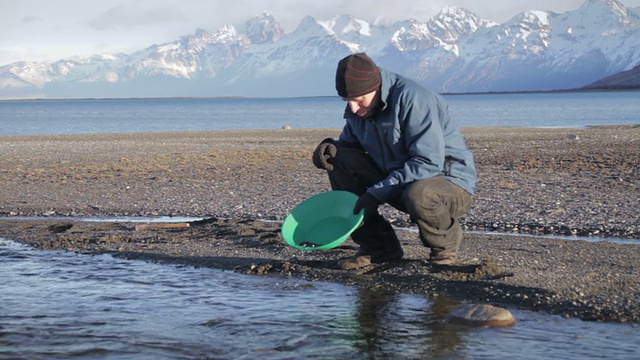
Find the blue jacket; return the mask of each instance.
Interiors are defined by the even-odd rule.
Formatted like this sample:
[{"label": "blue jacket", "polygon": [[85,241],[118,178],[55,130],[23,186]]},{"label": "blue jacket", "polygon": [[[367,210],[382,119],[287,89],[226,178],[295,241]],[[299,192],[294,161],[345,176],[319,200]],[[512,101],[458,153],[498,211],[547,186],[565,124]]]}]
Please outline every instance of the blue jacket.
[{"label": "blue jacket", "polygon": [[468,192],[474,194],[476,186],[476,172],[473,155],[467,148],[458,125],[449,115],[448,106],[442,97],[424,88],[413,81],[391,72],[381,69],[381,107],[374,116],[367,118],[360,117],[353,113],[347,104],[345,112],[346,123],[337,141],[338,145],[364,149],[388,176],[371,187],[367,191],[381,202],[388,202],[401,196],[403,189],[411,182],[442,175]]}]

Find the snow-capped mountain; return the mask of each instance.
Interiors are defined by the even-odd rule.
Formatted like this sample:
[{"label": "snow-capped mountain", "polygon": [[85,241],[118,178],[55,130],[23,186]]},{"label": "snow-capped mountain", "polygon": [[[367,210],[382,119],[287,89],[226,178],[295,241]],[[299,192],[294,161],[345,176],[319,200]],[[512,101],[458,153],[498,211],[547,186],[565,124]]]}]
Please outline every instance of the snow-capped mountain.
[{"label": "snow-capped mountain", "polygon": [[383,68],[402,73],[439,92],[460,92],[550,90],[582,87],[608,76],[631,69],[640,63],[640,8],[627,8],[617,0],[586,0],[579,9],[561,14],[538,10],[525,11],[501,25],[480,17],[462,8],[448,7],[426,22],[410,19],[394,23],[378,19],[374,24],[345,14],[321,20],[308,16],[302,19],[297,28],[286,34],[273,16],[264,14],[249,20],[238,29],[228,24],[212,34],[202,29],[167,44],[154,45],[131,54],[109,54],[66,59],[50,63],[19,62],[0,67],[0,98],[40,97],[55,98],[72,97],[234,96],[260,96],[264,97],[334,95],[334,71],[338,60],[350,53],[365,51]]}]

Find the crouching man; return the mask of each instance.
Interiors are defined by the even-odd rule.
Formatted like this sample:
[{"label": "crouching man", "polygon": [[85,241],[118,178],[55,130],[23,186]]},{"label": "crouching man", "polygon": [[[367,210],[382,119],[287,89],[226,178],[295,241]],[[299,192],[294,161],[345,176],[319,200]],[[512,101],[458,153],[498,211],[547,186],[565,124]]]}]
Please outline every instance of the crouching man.
[{"label": "crouching man", "polygon": [[457,219],[468,211],[471,206],[476,185],[476,171],[472,154],[467,148],[458,125],[449,115],[448,106],[442,97],[399,75],[379,68],[365,53],[356,53],[339,61],[336,74],[336,91],[347,103],[344,115],[346,121],[338,139],[327,138],[320,143],[313,154],[313,162],[316,167],[327,170],[332,189],[351,191],[359,196],[354,208],[354,213],[365,212],[364,224],[352,234],[352,238],[360,247],[356,255],[341,262],[342,269],[352,269],[403,258],[403,250],[391,225],[378,211],[380,204],[386,203],[408,214],[413,222],[417,224],[421,241],[431,250],[429,262],[438,265],[450,265],[456,262],[458,250],[463,237],[463,231]]}]

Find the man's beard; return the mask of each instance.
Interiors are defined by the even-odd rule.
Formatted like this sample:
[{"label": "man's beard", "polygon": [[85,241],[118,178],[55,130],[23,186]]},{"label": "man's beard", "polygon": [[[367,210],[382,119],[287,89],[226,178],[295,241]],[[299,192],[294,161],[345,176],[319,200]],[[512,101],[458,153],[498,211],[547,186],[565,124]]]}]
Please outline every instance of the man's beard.
[{"label": "man's beard", "polygon": [[380,109],[381,102],[379,99],[379,95],[376,95],[370,107],[368,109],[367,107],[367,112],[362,116],[360,116],[361,118],[366,119],[374,117],[378,112]]}]

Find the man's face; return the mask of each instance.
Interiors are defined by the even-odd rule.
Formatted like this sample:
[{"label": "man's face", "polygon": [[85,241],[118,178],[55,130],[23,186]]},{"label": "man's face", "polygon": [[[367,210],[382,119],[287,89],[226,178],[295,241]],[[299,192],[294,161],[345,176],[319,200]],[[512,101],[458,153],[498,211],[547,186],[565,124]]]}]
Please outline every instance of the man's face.
[{"label": "man's face", "polygon": [[348,103],[350,110],[355,114],[361,117],[366,117],[367,115],[371,115],[377,104],[377,91],[374,91],[357,97],[345,99]]}]

